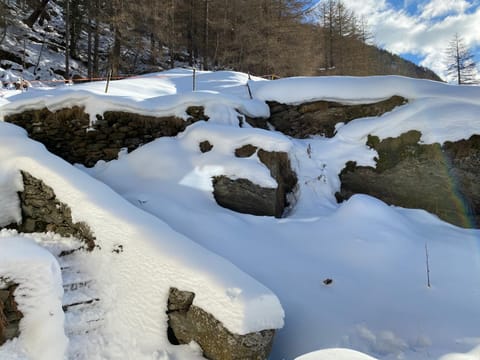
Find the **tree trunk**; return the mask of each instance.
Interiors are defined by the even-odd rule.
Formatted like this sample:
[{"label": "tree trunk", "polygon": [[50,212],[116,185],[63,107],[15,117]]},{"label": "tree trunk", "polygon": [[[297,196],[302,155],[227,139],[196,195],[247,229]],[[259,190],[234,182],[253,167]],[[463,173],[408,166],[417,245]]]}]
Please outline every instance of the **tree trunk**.
[{"label": "tree trunk", "polygon": [[111,55],[111,64],[112,76],[114,77],[118,77],[119,75],[120,60],[121,44],[121,36],[120,32],[117,27],[115,30],[115,36],[114,43]]},{"label": "tree trunk", "polygon": [[66,4],[65,25],[65,39],[66,43],[65,48],[65,79],[69,80],[69,65],[70,51],[69,53],[70,47],[69,43],[70,23],[70,0],[66,0]]},{"label": "tree trunk", "polygon": [[208,24],[209,20],[209,0],[203,0],[205,1],[204,6],[204,41],[203,62],[203,67],[204,71],[209,69],[208,62],[208,50],[209,34],[208,32],[209,28]]},{"label": "tree trunk", "polygon": [[37,9],[35,9],[29,17],[23,20],[23,22],[31,28],[32,28],[35,23],[43,12],[44,12],[49,1],[50,0],[42,0]]},{"label": "tree trunk", "polygon": [[93,56],[93,67],[92,72],[94,77],[98,77],[99,75],[99,48],[100,44],[99,33],[99,16],[98,12],[100,11],[99,8],[99,0],[95,0],[95,22],[94,35]]}]

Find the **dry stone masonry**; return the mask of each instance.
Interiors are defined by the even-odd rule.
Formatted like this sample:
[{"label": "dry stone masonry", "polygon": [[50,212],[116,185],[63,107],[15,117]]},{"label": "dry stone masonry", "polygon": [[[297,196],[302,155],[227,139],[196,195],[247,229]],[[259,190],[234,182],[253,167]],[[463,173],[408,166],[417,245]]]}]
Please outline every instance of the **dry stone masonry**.
[{"label": "dry stone masonry", "polygon": [[31,138],[44,144],[49,151],[59,156],[70,163],[79,163],[89,167],[94,166],[98,160],[110,161],[117,158],[119,151],[124,148],[130,152],[142,145],[164,136],[174,136],[181,132],[189,125],[199,120],[209,120],[204,114],[204,107],[192,106],[187,108],[186,112],[190,117],[186,120],[174,116],[166,117],[156,117],[140,115],[126,112],[110,111],[104,113],[103,117],[99,117],[94,124],[90,124],[89,115],[80,107],[76,106],[72,108],[58,110],[53,112],[45,108],[40,110],[30,110],[17,114],[6,116],[4,120],[25,128]]},{"label": "dry stone masonry", "polygon": [[[18,310],[14,295],[15,290],[18,285],[16,284],[8,283],[5,285],[0,287],[0,346],[8,340],[15,338],[19,335],[19,325],[20,321],[23,317],[23,314]],[[0,277],[0,286],[3,282]]]},{"label": "dry stone masonry", "polygon": [[267,359],[272,347],[275,330],[265,330],[244,335],[235,335],[230,332],[217,320],[210,314],[192,304],[195,294],[187,291],[182,291],[171,287],[168,302],[169,334],[170,341],[175,344],[188,344],[193,340],[199,344],[202,348],[204,357],[213,360],[263,360]]},{"label": "dry stone masonry", "polygon": [[22,223],[10,226],[23,233],[44,232],[51,231],[67,237],[73,236],[84,241],[86,249],[91,250],[95,247],[95,238],[87,224],[80,222],[73,222],[70,208],[65,204],[61,202],[57,199],[53,189],[40,180],[34,177],[27,172],[22,171],[24,191],[19,193],[22,217]]}]

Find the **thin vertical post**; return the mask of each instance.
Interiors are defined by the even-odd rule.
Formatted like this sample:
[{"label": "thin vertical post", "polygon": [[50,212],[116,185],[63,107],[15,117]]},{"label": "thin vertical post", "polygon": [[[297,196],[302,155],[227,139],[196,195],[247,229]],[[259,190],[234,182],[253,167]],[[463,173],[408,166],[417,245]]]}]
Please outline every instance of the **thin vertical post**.
[{"label": "thin vertical post", "polygon": [[196,70],[197,69],[193,68],[192,85],[193,91],[196,91]]},{"label": "thin vertical post", "polygon": [[112,70],[110,69],[108,73],[106,86],[105,91],[106,94],[108,92],[109,84],[112,74]]},{"label": "thin vertical post", "polygon": [[426,263],[427,281],[427,287],[429,288],[431,287],[430,278],[429,258],[429,256],[427,242],[425,242],[425,247]]}]

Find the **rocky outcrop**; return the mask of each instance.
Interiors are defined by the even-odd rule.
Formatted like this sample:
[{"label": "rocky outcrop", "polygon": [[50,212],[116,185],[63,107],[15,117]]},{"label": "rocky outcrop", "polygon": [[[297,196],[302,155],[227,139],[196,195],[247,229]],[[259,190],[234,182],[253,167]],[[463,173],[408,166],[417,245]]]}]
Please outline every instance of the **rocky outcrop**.
[{"label": "rocky outcrop", "polygon": [[265,188],[255,184],[249,180],[241,178],[233,180],[225,176],[217,176],[213,178],[214,198],[219,205],[237,212],[261,216],[270,216],[281,217],[284,207],[281,200],[277,195],[277,189],[273,188]]},{"label": "rocky outcrop", "polygon": [[85,113],[84,108],[77,107],[63,109],[53,112],[45,108],[40,110],[28,110],[21,113],[6,116],[4,120],[25,128],[31,138],[44,144],[49,151],[72,163],[79,163],[89,167],[93,166],[99,160],[109,161],[117,158],[119,151],[124,148],[130,151],[157,138],[165,136],[174,136],[181,132],[189,125],[199,120],[209,120],[204,114],[203,107],[193,106],[186,109],[186,113],[190,116],[187,120],[172,116],[168,117],[156,117],[140,115],[126,112],[110,111],[104,113],[103,117],[99,117],[95,123],[90,124],[89,115]]},{"label": "rocky outcrop", "polygon": [[259,159],[270,171],[271,176],[276,180],[278,184],[276,188],[268,188],[262,187],[256,184],[247,179],[231,179],[225,176],[218,176],[213,178],[214,197],[218,204],[224,207],[238,212],[262,216],[270,216],[281,217],[288,203],[287,195],[293,191],[297,183],[297,179],[296,175],[291,168],[288,154],[284,152],[269,152],[251,145],[246,145],[235,150],[236,157],[248,157],[252,156],[256,153]]},{"label": "rocky outcrop", "polygon": [[73,236],[84,241],[87,250],[92,250],[95,246],[95,238],[87,224],[82,222],[73,222],[70,208],[65,204],[61,202],[57,199],[53,189],[40,180],[30,175],[29,173],[22,171],[24,190],[19,193],[22,217],[22,224],[15,224],[11,226],[24,233],[43,232],[51,231],[66,237]]},{"label": "rocky outcrop", "polygon": [[168,302],[169,334],[170,341],[175,344],[188,344],[193,340],[199,344],[203,351],[203,355],[208,359],[215,360],[263,360],[268,358],[272,346],[275,330],[265,330],[244,335],[239,335],[233,334],[224,327],[222,323],[217,320],[210,314],[198,307],[192,304],[195,294],[187,291],[182,291],[171,287]]},{"label": "rocky outcrop", "polygon": [[389,204],[410,208],[421,208],[437,215],[444,220],[453,224],[464,227],[478,227],[480,223],[480,184],[478,180],[480,176],[480,135],[474,135],[469,139],[441,144],[419,144],[421,133],[417,131],[409,131],[396,138],[389,138],[381,141],[376,137],[370,136],[367,144],[378,152],[377,168],[365,167],[359,167],[352,163],[348,164],[340,176],[342,184],[341,191],[336,195],[339,200],[346,199],[356,193],[368,194],[378,198]]},{"label": "rocky outcrop", "polygon": [[[19,333],[19,325],[20,321],[23,317],[23,314],[18,310],[16,300],[15,302],[14,292],[18,285],[10,283],[0,288],[0,346],[8,340],[18,337]],[[0,286],[2,282],[2,278],[0,276]]]},{"label": "rocky outcrop", "polygon": [[275,102],[269,102],[271,117],[267,119],[255,119],[247,118],[247,121],[253,126],[268,129],[269,123],[274,129],[294,138],[305,138],[312,135],[322,135],[328,137],[333,137],[335,132],[335,126],[339,123],[347,123],[354,119],[373,116],[379,116],[394,109],[396,107],[405,104],[408,100],[399,96],[394,96],[386,100],[377,103],[356,105],[347,105],[335,102],[327,101],[318,101],[297,105],[288,105]]}]

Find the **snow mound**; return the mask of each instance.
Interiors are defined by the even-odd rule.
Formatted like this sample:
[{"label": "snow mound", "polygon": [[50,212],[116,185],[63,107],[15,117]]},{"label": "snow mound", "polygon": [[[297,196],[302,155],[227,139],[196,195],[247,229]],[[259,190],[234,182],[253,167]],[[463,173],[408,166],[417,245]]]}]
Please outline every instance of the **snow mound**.
[{"label": "snow mound", "polygon": [[20,323],[20,329],[21,333],[18,339],[11,341],[0,348],[0,359],[10,359],[11,349],[16,349],[15,353],[25,352],[31,360],[63,360],[68,344],[68,340],[64,333],[64,315],[61,301],[63,293],[61,272],[57,261],[49,252],[37,245],[34,241],[19,237],[11,237],[3,230],[0,234],[0,277],[19,285],[15,291],[15,298],[19,309],[24,316]]},{"label": "snow mound", "polygon": [[295,360],[375,360],[374,358],[356,351],[347,349],[341,349],[329,349],[321,350],[307,354],[301,356],[296,358]]}]

